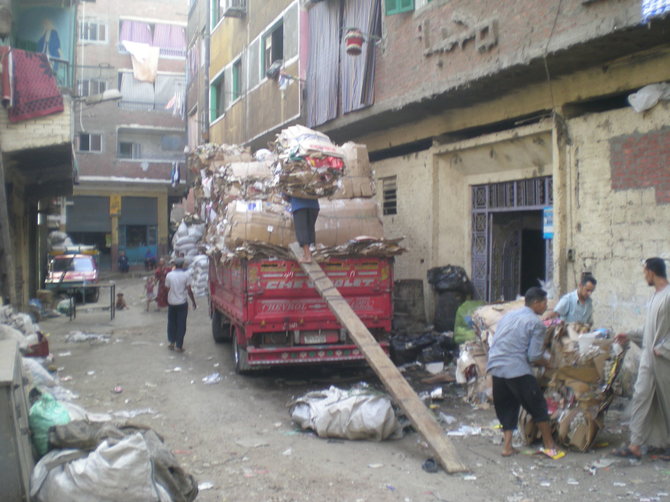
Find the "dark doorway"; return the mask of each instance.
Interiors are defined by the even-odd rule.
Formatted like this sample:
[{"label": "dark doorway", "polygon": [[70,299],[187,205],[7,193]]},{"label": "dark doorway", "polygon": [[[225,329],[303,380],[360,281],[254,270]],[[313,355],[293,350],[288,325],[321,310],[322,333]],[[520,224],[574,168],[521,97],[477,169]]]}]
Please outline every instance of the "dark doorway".
[{"label": "dark doorway", "polygon": [[546,260],[545,243],[542,231],[533,229],[523,229],[522,234],[521,257],[522,268],[521,268],[520,289],[518,293],[522,296],[530,287],[541,286],[540,280],[544,281],[546,276],[545,267]]}]

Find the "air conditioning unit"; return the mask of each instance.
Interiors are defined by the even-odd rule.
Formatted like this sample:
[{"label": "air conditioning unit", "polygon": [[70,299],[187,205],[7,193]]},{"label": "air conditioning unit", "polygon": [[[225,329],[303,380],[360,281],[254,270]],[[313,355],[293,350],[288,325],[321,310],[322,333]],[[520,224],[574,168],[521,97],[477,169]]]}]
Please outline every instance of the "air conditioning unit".
[{"label": "air conditioning unit", "polygon": [[247,0],[220,0],[223,8],[222,16],[226,17],[245,17],[247,10]]}]

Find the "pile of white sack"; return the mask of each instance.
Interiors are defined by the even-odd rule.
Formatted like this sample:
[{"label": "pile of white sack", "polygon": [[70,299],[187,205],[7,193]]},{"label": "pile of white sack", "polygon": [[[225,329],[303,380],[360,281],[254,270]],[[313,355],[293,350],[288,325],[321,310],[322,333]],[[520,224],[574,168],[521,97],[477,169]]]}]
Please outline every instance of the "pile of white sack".
[{"label": "pile of white sack", "polygon": [[208,292],[208,280],[209,260],[207,255],[201,254],[195,256],[189,267],[189,271],[191,275],[192,287],[195,296],[198,297],[207,296]]},{"label": "pile of white sack", "polygon": [[190,216],[183,219],[179,225],[176,233],[174,234],[172,244],[174,257],[180,256],[182,254],[189,265],[199,253],[199,246],[205,231],[205,224],[200,222],[199,218]]},{"label": "pile of white sack", "polygon": [[202,253],[203,239],[205,228],[205,224],[196,216],[189,215],[183,219],[180,223],[177,231],[173,237],[173,257],[183,255],[191,277],[193,293],[197,297],[206,296],[208,289],[208,274],[209,264],[207,255]]}]

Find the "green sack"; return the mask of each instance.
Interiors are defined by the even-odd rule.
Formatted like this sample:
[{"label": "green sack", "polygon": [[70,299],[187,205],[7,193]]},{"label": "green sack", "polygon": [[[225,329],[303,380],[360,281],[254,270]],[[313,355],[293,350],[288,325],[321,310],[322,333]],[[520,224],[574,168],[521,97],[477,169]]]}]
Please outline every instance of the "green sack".
[{"label": "green sack", "polygon": [[472,325],[471,318],[472,315],[477,308],[485,304],[485,302],[478,300],[469,300],[461,304],[457,310],[455,317],[454,340],[458,345],[468,341],[475,339],[475,332]]},{"label": "green sack", "polygon": [[56,425],[63,425],[70,422],[70,417],[67,408],[48,393],[43,393],[30,409],[29,416],[29,425],[31,430],[33,443],[37,452],[40,457],[47,453],[49,449],[48,438],[48,432],[50,427]]}]

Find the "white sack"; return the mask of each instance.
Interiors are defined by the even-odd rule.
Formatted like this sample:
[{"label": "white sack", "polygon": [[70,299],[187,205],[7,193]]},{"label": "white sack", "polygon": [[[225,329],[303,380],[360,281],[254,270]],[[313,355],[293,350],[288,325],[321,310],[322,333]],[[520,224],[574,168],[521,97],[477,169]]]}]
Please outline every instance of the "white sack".
[{"label": "white sack", "polygon": [[353,439],[366,439],[379,441],[393,436],[400,437],[402,431],[388,396],[372,392],[368,390],[355,389],[347,391],[331,386],[328,390],[310,392],[291,403],[290,408],[291,417],[302,429],[312,429],[321,437],[331,437]]},{"label": "white sack", "polygon": [[152,465],[150,453],[143,437],[139,432],[113,444],[106,440],[87,456],[66,462],[49,469],[53,465],[73,454],[77,454],[80,450],[53,450],[45,455],[35,466],[31,479],[31,494],[33,502],[88,502],[94,500],[98,502],[169,502],[171,498],[162,487],[154,484],[152,477]]}]

